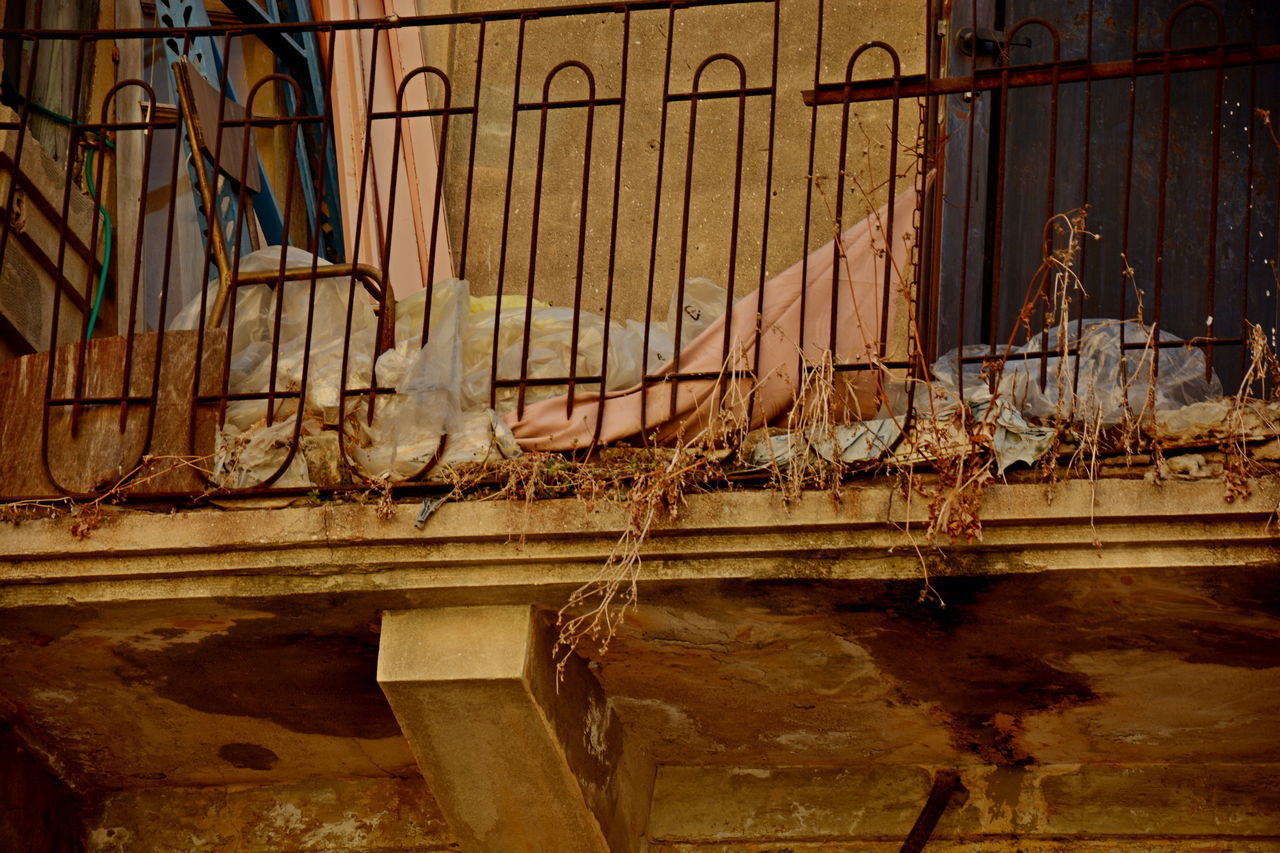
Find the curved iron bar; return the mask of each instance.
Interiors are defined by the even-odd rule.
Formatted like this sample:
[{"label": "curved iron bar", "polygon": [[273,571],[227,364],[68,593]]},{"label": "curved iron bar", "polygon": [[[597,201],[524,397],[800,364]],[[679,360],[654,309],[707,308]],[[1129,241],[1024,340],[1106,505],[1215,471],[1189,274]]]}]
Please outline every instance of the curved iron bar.
[{"label": "curved iron bar", "polygon": [[[852,54],[846,66],[844,83],[847,92],[852,85],[854,70],[859,59],[868,51],[878,50],[888,55],[891,61],[894,92],[892,101],[890,127],[891,139],[888,172],[888,202],[885,226],[882,230],[886,243],[885,262],[879,323],[877,329],[879,358],[886,356],[893,263],[892,245],[897,177],[897,138],[900,121],[900,102],[898,95],[901,83],[901,60],[895,49],[884,41],[872,41],[859,46]],[[835,233],[838,239],[844,233],[843,216],[844,191],[847,172],[847,144],[849,129],[850,100],[846,99],[842,106],[841,143],[838,171]],[[834,360],[837,333],[836,329],[840,263],[843,253],[843,246],[833,245],[834,258],[832,288],[831,345]],[[883,396],[883,375],[877,370],[877,394]]]},{"label": "curved iron bar", "polygon": [[[577,378],[577,362],[580,325],[581,298],[590,184],[592,144],[596,103],[596,83],[594,75],[588,66],[578,60],[566,60],[553,67],[544,77],[541,101],[536,104],[539,108],[539,133],[530,230],[530,250],[526,290],[525,318],[522,341],[521,362],[516,411],[518,418],[523,416],[531,339],[533,302],[536,273],[546,147],[546,135],[552,82],[561,72],[572,68],[581,71],[587,83],[586,119],[575,280],[574,307],[570,345],[569,379],[566,397],[566,416],[571,415]],[[606,380],[602,374],[600,382],[601,392],[605,390]],[[499,312],[495,316],[495,324],[499,322]]]},{"label": "curved iron bar", "polygon": [[[150,393],[138,397],[130,394],[135,338],[136,303],[139,284],[142,240],[135,242],[134,272],[131,290],[132,297],[122,374],[120,398],[119,433],[124,437],[128,426],[128,409],[130,405],[147,405],[147,415],[138,451],[131,462],[122,464],[121,468],[128,470],[124,478],[113,484],[112,488],[119,488],[142,473],[141,468],[153,440],[164,343],[162,335],[156,335]],[[80,125],[79,130],[86,134],[95,133],[102,135],[116,127],[109,121],[110,109],[117,94],[125,88],[136,86],[146,92],[148,105],[156,102],[154,91],[147,82],[136,79],[127,79],[117,83],[105,93],[99,113],[100,121],[95,131],[91,125]],[[83,378],[86,371],[87,350],[91,344],[80,335],[76,373],[78,377],[72,396],[71,439],[75,439],[82,407]],[[43,449],[46,471],[50,480],[61,493],[77,497],[90,497],[100,493],[96,490],[73,495],[58,482],[48,462],[48,433],[50,424],[49,411],[53,404],[49,398],[45,407]],[[143,174],[148,174],[152,148],[152,138],[148,131],[144,151]],[[105,158],[99,158],[97,186],[101,187]],[[49,353],[51,367],[56,360],[56,338]],[[89,246],[97,245],[96,216]],[[145,206],[145,188],[139,199],[140,208]]]},{"label": "curved iron bar", "polygon": [[[620,59],[617,134],[613,172],[613,190],[611,210],[608,264],[603,318],[604,328],[602,345],[601,374],[603,378],[608,376],[610,329],[613,308],[614,282],[616,266],[618,222],[625,134],[625,123],[631,23],[629,10],[623,9],[623,14],[621,55]],[[582,458],[588,458],[599,445],[608,399],[603,382],[591,440],[582,453]],[[640,374],[642,386],[647,369],[648,353],[646,342],[642,340]],[[648,337],[648,324],[646,323],[644,336]]]},{"label": "curved iron bar", "polygon": [[[133,351],[141,277],[143,239],[135,238],[132,263],[133,273],[130,288],[130,312],[126,328],[126,350],[121,389],[122,398],[128,397],[132,371]],[[157,101],[153,88],[145,81],[136,78],[117,82],[104,96],[100,117],[104,131],[108,124],[108,106],[123,89],[133,86],[141,88],[147,96],[145,101],[150,116]],[[150,447],[154,418],[155,399],[158,395],[160,358],[154,366],[151,401],[152,411],[148,421],[146,447]],[[147,176],[150,172],[154,136],[148,127],[142,128],[144,135],[144,150],[141,173]],[[137,222],[141,223],[144,219],[146,206],[146,185],[141,183],[138,204]],[[128,400],[122,399],[120,414],[120,433],[124,433],[127,422]],[[119,204],[127,203],[127,199],[120,199]],[[157,341],[157,349],[162,342]]]},{"label": "curved iron bar", "polygon": [[[1194,8],[1202,8],[1211,13],[1217,23],[1217,43],[1220,47],[1225,40],[1226,30],[1226,24],[1224,14],[1217,4],[1206,0],[1186,0],[1175,9],[1166,20],[1163,35],[1163,48],[1167,51],[1172,49],[1172,36],[1178,20],[1184,13]],[[1201,46],[1207,46],[1212,43],[1206,43]]]},{"label": "curved iron bar", "polygon": [[[676,289],[676,305],[683,305],[687,268],[689,236],[689,225],[697,134],[697,110],[703,72],[715,62],[728,62],[737,70],[739,84],[737,88],[722,90],[729,94],[737,94],[738,109],[734,173],[733,212],[730,224],[729,264],[726,279],[726,306],[721,365],[728,363],[732,334],[731,318],[737,259],[743,164],[747,86],[747,71],[742,61],[732,54],[721,52],[706,57],[697,67],[693,75],[689,96],[690,108],[681,222],[681,242]],[[670,389],[670,416],[674,418],[677,408],[678,387],[682,377],[680,371],[680,346],[684,311],[679,310],[672,333],[675,346],[672,365]],[[737,378],[737,371],[730,371],[732,378]]]},{"label": "curved iron bar", "polygon": [[[438,161],[432,228],[432,249],[423,270],[426,294],[424,304],[423,329],[419,345],[425,347],[428,339],[434,287],[433,279],[435,234],[438,229],[438,218],[444,159],[443,152],[452,102],[452,88],[448,75],[436,67],[423,65],[409,72],[397,87],[395,124],[387,219],[392,220],[398,184],[398,171],[403,134],[404,97],[410,82],[420,76],[435,75],[444,87],[442,153]],[[390,484],[397,486],[420,481],[439,464],[447,448],[448,433],[442,433],[435,452],[417,471]],[[376,478],[368,473],[347,450],[345,419],[339,423],[340,450],[349,470],[371,484]],[[383,270],[389,268],[393,230],[389,229],[385,238],[382,259]],[[368,392],[372,400],[377,393],[376,359],[374,359]],[[351,394],[365,394],[366,390],[356,389]]]}]

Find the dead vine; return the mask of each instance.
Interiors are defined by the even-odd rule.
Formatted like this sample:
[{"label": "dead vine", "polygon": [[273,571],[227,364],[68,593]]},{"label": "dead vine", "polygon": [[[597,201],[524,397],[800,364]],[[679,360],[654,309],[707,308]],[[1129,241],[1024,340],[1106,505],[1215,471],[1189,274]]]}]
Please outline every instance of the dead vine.
[{"label": "dead vine", "polygon": [[183,468],[191,468],[206,478],[211,477],[211,471],[203,466],[213,458],[211,454],[205,456],[183,455],[144,455],[138,464],[108,487],[99,495],[79,504],[74,498],[21,500],[0,504],[0,521],[16,523],[35,518],[68,515],[73,519],[70,529],[71,535],[78,539],[88,539],[105,521],[105,506],[120,502],[146,483]]}]

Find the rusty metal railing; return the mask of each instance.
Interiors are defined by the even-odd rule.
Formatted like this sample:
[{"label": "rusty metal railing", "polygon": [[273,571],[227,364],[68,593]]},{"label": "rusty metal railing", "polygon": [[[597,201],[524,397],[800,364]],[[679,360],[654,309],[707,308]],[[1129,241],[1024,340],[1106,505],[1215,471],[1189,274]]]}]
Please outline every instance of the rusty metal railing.
[{"label": "rusty metal railing", "polygon": [[[0,32],[6,66],[0,152],[0,339],[14,359],[1,363],[4,499],[129,493],[162,496],[326,490],[424,482],[468,431],[512,428],[527,445],[587,453],[603,443],[685,439],[722,409],[744,428],[779,420],[779,388],[799,389],[827,359],[847,398],[845,417],[912,417],[932,363],[954,349],[958,395],[1014,350],[1047,384],[1056,360],[1079,363],[1089,319],[1120,320],[1115,358],[1123,373],[1148,356],[1155,375],[1190,347],[1204,376],[1232,390],[1247,372],[1252,324],[1274,339],[1279,310],[1280,144],[1269,116],[1280,117],[1280,17],[1268,4],[1091,0],[1019,4],[1020,19],[990,0],[932,0],[869,22],[841,0],[626,0],[374,20]],[[72,57],[59,80],[37,72],[41,50]],[[273,232],[296,251],[262,254]],[[60,115],[45,102],[54,96],[77,107]]]}]

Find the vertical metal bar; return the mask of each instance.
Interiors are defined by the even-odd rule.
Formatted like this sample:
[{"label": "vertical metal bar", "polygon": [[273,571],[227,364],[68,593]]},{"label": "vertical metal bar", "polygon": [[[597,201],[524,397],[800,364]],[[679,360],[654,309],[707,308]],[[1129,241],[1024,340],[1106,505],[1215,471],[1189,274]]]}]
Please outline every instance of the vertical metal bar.
[{"label": "vertical metal bar", "polygon": [[[1156,217],[1154,273],[1153,286],[1154,292],[1152,314],[1153,338],[1158,343],[1161,332],[1164,260],[1166,248],[1166,223],[1170,120],[1171,86],[1171,71],[1167,63],[1169,56],[1168,30],[1166,30],[1165,60],[1166,64],[1162,76],[1161,128],[1159,162],[1157,174],[1158,183]],[[1153,384],[1159,379],[1160,347],[1154,346],[1151,355],[1153,360],[1151,378]]]},{"label": "vertical metal bar", "polygon": [[[358,470],[351,463],[346,441],[347,435],[346,403],[348,396],[347,378],[349,359],[350,316],[354,305],[355,292],[354,275],[348,293],[348,306],[338,387],[338,441],[340,458],[346,461],[351,470]],[[333,101],[333,79],[335,71],[337,31],[329,26],[326,55],[330,58],[321,93],[323,117],[321,138],[326,140],[326,151],[335,125],[335,113]],[[376,361],[371,370],[368,390],[371,396],[376,385]],[[359,234],[358,228],[352,237],[353,255],[358,255]],[[321,223],[318,217],[313,225],[315,242],[320,240]],[[319,265],[318,255],[312,259],[312,277],[316,276]],[[359,45],[357,32],[350,32],[347,36],[355,41],[357,53]],[[356,212],[357,220],[362,216],[362,205]],[[358,257],[350,258],[354,270]],[[371,100],[366,106],[371,113],[373,107]],[[363,197],[363,183],[364,177],[362,172],[361,196]],[[342,215],[338,211],[335,215],[340,220]],[[334,157],[336,162],[337,152],[335,143]]]},{"label": "vertical metal bar", "polygon": [[[41,450],[41,461],[49,480],[61,493],[68,494],[54,475],[50,464],[49,451],[51,404],[58,352],[58,334],[61,303],[63,299],[59,285],[66,278],[63,274],[66,245],[66,232],[60,232],[53,280],[54,292],[51,320],[50,348],[47,363],[42,425]],[[74,154],[78,133],[74,123],[70,129],[60,218],[63,223],[68,221]],[[76,42],[77,46],[72,103],[78,105],[81,100],[85,41],[82,37]],[[72,438],[76,433],[80,394],[80,377],[76,375],[70,426]],[[77,363],[82,369],[85,343],[81,335],[77,344]],[[17,166],[15,162],[15,173],[10,179],[10,204],[17,177]],[[11,205],[7,216],[12,217]]]},{"label": "vertical metal bar", "polygon": [[[532,316],[535,282],[543,180],[545,165],[545,152],[547,113],[551,76],[545,77],[539,119],[539,128],[530,227],[530,241],[519,378],[516,409],[516,418],[523,417],[528,375],[528,359],[531,336]],[[578,331],[578,318],[575,312],[570,339],[570,345],[576,358],[576,339]],[[495,378],[498,355],[496,347],[494,353]],[[499,327],[495,316],[495,330]],[[518,90],[515,98],[520,99]],[[589,170],[589,158],[586,165]]]},{"label": "vertical metal bar", "polygon": [[[439,246],[440,219],[443,212],[443,189],[446,176],[446,165],[448,154],[448,135],[452,114],[452,85],[450,79],[441,71],[434,69],[442,82],[444,95],[443,100],[444,113],[441,120],[441,131],[438,144],[435,182],[432,201],[431,231],[429,239],[427,263],[426,268],[423,272],[424,284],[427,291],[425,296],[421,342],[424,347],[429,339],[431,308],[433,304],[435,277],[435,267]],[[424,89],[428,82],[424,79]]]},{"label": "vertical metal bar", "polygon": [[916,202],[913,212],[910,278],[906,283],[907,341],[907,368],[904,373],[906,396],[901,432],[905,434],[915,415],[916,379],[927,376],[928,352],[934,333],[927,315],[927,305],[933,301],[927,294],[932,282],[929,272],[930,254],[925,245],[930,233],[928,219],[931,197],[929,186],[930,148],[932,140],[932,122],[936,120],[932,115],[931,99],[924,97],[916,100],[919,125],[917,129],[914,185],[916,192]]},{"label": "vertical metal bar", "polygon": [[[210,227],[204,254],[197,314],[195,358],[190,389],[187,437],[187,453],[194,456],[196,445],[196,411],[200,404],[207,324],[210,306],[208,273],[214,235]],[[165,228],[164,255],[157,332],[157,350],[162,346],[167,321],[167,303],[172,275],[171,268],[177,208],[177,189],[183,134],[190,131],[184,127],[188,120],[185,115],[179,117],[174,129],[171,172],[169,180],[170,198]],[[226,399],[228,393],[227,366],[233,337],[227,332],[221,376],[216,379],[219,389],[216,425],[219,430],[225,425]],[[231,299],[231,309],[228,313],[228,329],[233,326],[234,299]],[[184,53],[190,48],[191,36],[187,33],[184,37]],[[154,375],[154,384],[158,387],[159,376],[158,369]],[[183,85],[175,76],[174,86]],[[218,281],[220,287],[223,277],[219,270]],[[197,211],[201,205],[196,202]]]},{"label": "vertical metal bar", "polygon": [[[969,93],[965,165],[966,175],[962,222],[962,254],[960,260],[959,297],[957,308],[959,334],[956,371],[957,394],[960,399],[964,400],[964,364],[961,358],[965,344],[965,332],[970,246],[970,229],[973,199],[974,161],[977,101],[980,96],[976,90],[976,74],[977,68],[976,55],[970,59],[970,78],[975,82]],[[971,0],[971,21],[975,31],[979,25],[977,0]]]},{"label": "vertical metal bar", "polygon": [[[134,255],[132,261],[132,279],[130,283],[129,317],[126,326],[126,351],[122,374],[119,430],[123,434],[127,426],[128,403],[127,399],[131,385],[141,277],[143,239],[134,239]],[[145,221],[147,194],[146,178],[150,173],[154,136],[152,128],[128,130],[122,132],[142,132],[144,136],[141,174],[143,178],[139,182],[138,206],[136,222],[140,225]],[[154,107],[156,100],[153,88],[142,80],[131,80],[118,82],[104,100],[101,116],[104,125],[108,120],[107,105],[115,100],[123,89],[137,85],[146,93],[148,108],[148,123],[154,123]],[[130,203],[131,199],[119,198],[120,206]],[[152,399],[153,414],[156,401]]]},{"label": "vertical metal bar", "polygon": [[[589,195],[591,172],[591,161],[596,93],[594,78],[586,66],[581,66],[589,81],[589,103],[587,107],[581,194],[579,216],[579,227],[575,279],[574,308],[571,345],[569,380],[566,397],[566,418],[572,414],[574,402],[579,344],[586,235],[589,210]],[[602,330],[604,343],[607,347],[608,331],[607,324]],[[605,389],[606,379],[602,369],[601,378],[601,392]],[[533,280],[531,263],[529,292],[532,297]],[[543,97],[549,99],[549,80]],[[530,332],[526,328],[526,342]]]},{"label": "vertical metal bar", "polygon": [[[1257,141],[1256,128],[1260,118],[1256,115],[1257,91],[1257,64],[1249,67],[1250,76],[1248,109],[1246,115],[1247,149],[1247,159],[1245,193],[1245,213],[1243,229],[1242,265],[1239,296],[1241,308],[1241,321],[1239,325],[1239,334],[1241,339],[1240,354],[1240,377],[1245,377],[1249,360],[1249,335],[1251,291],[1250,284],[1252,261],[1252,241],[1254,201],[1253,194],[1255,175],[1255,154],[1254,147]],[[1257,31],[1256,20],[1251,20],[1251,30],[1255,35],[1255,44]],[[1256,15],[1255,9],[1251,15],[1251,19]],[[1241,388],[1246,394],[1249,389]],[[1225,389],[1230,393],[1232,389]]]},{"label": "vertical metal bar", "polygon": [[[366,203],[372,156],[372,146],[371,141],[379,50],[378,34],[384,28],[381,23],[374,26],[371,31],[369,76],[366,100],[366,114],[363,140],[364,144],[360,181],[356,205],[356,217],[352,243],[352,271],[349,279],[347,297],[347,309],[344,324],[343,351],[339,381],[339,411],[340,423],[345,423],[345,409],[344,404],[347,393],[347,377],[350,357],[351,329],[356,293],[356,267],[360,260],[359,256],[364,224]],[[375,369],[371,374],[370,388],[367,398],[366,423],[372,424],[375,416],[376,400],[376,360]],[[385,292],[382,308],[385,310]],[[384,291],[389,285],[384,281]]]},{"label": "vertical metal bar", "polygon": [[[243,204],[242,198],[238,204],[231,232],[235,251],[229,252],[227,244],[227,234],[216,210],[208,210],[204,212],[208,233],[203,270],[207,272],[211,264],[211,256],[216,257],[214,268],[218,271],[219,289],[213,308],[211,319],[216,328],[221,322],[225,310],[227,320],[227,331],[224,350],[218,407],[218,428],[224,427],[230,389],[231,362],[234,345],[235,317],[238,300],[235,285],[241,251]],[[229,63],[223,62],[218,82],[219,104],[213,153],[213,179],[215,190],[219,180],[216,171],[220,162],[223,137],[223,122],[228,94]],[[205,155],[199,144],[199,135],[193,131],[199,117],[192,115],[184,116],[193,168],[198,172],[204,167]],[[233,35],[229,30],[224,36],[223,55],[229,55]],[[180,87],[187,88],[186,79],[175,73],[175,83]],[[201,195],[197,210],[204,207],[205,198]],[[271,372],[274,377],[275,367],[273,362]],[[202,299],[201,312],[205,308]]]},{"label": "vertical metal bar", "polygon": [[[656,167],[652,230],[650,249],[642,349],[647,354],[649,348],[656,269],[657,249],[660,231],[662,194],[669,111],[671,70],[677,6],[673,4],[668,10],[667,39],[664,66],[658,153]],[[650,391],[650,376],[646,368],[642,377],[640,416],[640,435],[642,441],[648,443],[648,399]],[[673,334],[674,346],[677,352],[679,348],[679,336]]]},{"label": "vertical metal bar", "polygon": [[468,253],[474,178],[477,135],[480,118],[480,99],[486,32],[486,21],[482,17],[478,23],[476,69],[471,109],[471,128],[466,175],[462,231],[459,254],[458,276],[465,279]]},{"label": "vertical metal bar", "polygon": [[[839,325],[840,274],[843,257],[842,235],[844,231],[843,212],[846,182],[849,123],[851,105],[847,95],[841,106],[841,116],[839,128],[839,142],[831,249],[832,255],[830,302],[828,313],[828,337],[826,349],[834,364],[836,359]],[[853,55],[846,67],[845,82],[847,87],[851,80],[852,70],[861,50],[857,50]]]},{"label": "vertical metal bar", "polygon": [[[169,185],[171,189],[170,208],[167,219],[163,274],[158,309],[158,317],[150,389],[151,411],[148,421],[148,440],[159,404],[161,378],[167,331],[174,229],[176,214],[176,190],[179,172],[182,131],[175,125],[173,134],[174,146]],[[200,304],[200,320],[197,327],[194,383],[199,381],[199,368],[203,361],[203,348],[205,337],[204,310],[207,304],[204,297],[207,289],[207,280],[203,280]],[[199,385],[193,386],[188,416],[188,442],[189,454],[193,454],[196,406],[196,397]],[[155,121],[154,109],[149,117],[149,121]],[[143,192],[144,199],[146,194],[145,185]]]},{"label": "vertical metal bar", "polygon": [[1205,381],[1211,381],[1213,374],[1214,346],[1213,340],[1216,336],[1213,325],[1210,321],[1216,313],[1216,300],[1215,296],[1217,263],[1219,194],[1220,183],[1222,119],[1222,107],[1224,83],[1224,57],[1223,40],[1226,34],[1219,31],[1213,103],[1211,158],[1211,183],[1209,205],[1209,216],[1206,281],[1206,303],[1207,313],[1205,335],[1207,339],[1204,346],[1205,366]]},{"label": "vertical metal bar", "polygon": [[[289,467],[298,451],[307,393],[314,321],[317,280],[314,274],[309,281],[308,307],[302,351],[302,362],[298,390],[289,394],[296,395],[297,403],[292,434],[285,457],[274,472],[257,487],[263,487],[274,483]],[[287,261],[288,237],[299,162],[296,158],[290,158],[286,174],[286,193],[282,221],[283,238],[278,269],[279,280],[276,286],[277,304],[273,349],[279,348],[279,329],[282,322],[284,292],[288,284],[285,279]],[[302,104],[301,88],[294,79],[282,74],[271,74],[261,79],[252,88],[247,98],[246,113],[252,119],[254,101],[261,87],[280,80],[293,88],[295,97],[291,99],[281,98],[282,104]],[[288,122],[290,138],[286,151],[296,151],[300,135],[300,124],[296,115]],[[271,410],[275,388],[275,356],[273,352],[273,369],[269,378],[268,425],[272,423]],[[246,144],[242,156],[242,178],[248,167],[248,154],[250,146]],[[252,132],[253,124],[246,124],[246,135]]]},{"label": "vertical metal bar", "polygon": [[[804,386],[809,368],[805,354],[809,259],[812,222],[813,216],[812,211],[814,184],[818,178],[815,171],[818,109],[814,105],[810,110],[810,114],[805,194],[805,212],[802,235],[801,285],[799,301],[799,326],[797,364],[798,387]],[[818,0],[815,42],[813,85],[816,92],[822,82],[823,37],[826,0]]]},{"label": "vertical metal bar", "polygon": [[[71,103],[75,106],[72,117],[73,121],[68,130],[68,147],[60,219],[64,223],[70,222],[69,209],[76,158],[75,153],[83,133],[76,115],[81,99],[84,71],[84,56],[87,46],[93,43],[88,37],[83,36],[76,40],[77,52],[75,75],[74,93]],[[70,433],[73,438],[77,436],[85,378],[84,372],[87,344],[85,337],[88,317],[82,313],[81,333],[77,337],[75,366],[72,377],[74,402],[71,411]],[[59,232],[55,282],[70,281],[64,273],[68,232],[65,228]],[[51,343],[50,365],[56,361],[57,346],[55,338]],[[94,231],[96,236],[97,214],[95,209],[92,219]],[[91,271],[93,263],[92,256],[85,260]],[[90,253],[95,251],[96,241],[89,244]],[[62,300],[55,299],[55,313],[57,304]]]},{"label": "vertical metal bar", "polygon": [[[1056,214],[1057,147],[1060,106],[1060,74],[1061,48],[1059,33],[1046,19],[1028,18],[1009,31],[1008,38],[1011,42],[1013,38],[1023,27],[1034,23],[1042,26],[1051,34],[1053,46],[1053,62],[1050,87],[1050,107],[1051,113],[1048,131],[1048,166],[1046,178],[1046,200],[1044,219],[1046,225],[1044,251],[1046,257],[1051,253],[1053,229],[1047,225]],[[1042,303],[1040,373],[1039,379],[1041,390],[1046,386],[1050,343],[1047,316],[1051,308],[1047,298]],[[1067,324],[1065,317],[1059,320],[1065,328]],[[1060,348],[1068,343],[1059,341]]]},{"label": "vertical metal bar", "polygon": [[[946,138],[940,134],[941,112],[945,105],[945,97],[926,95],[922,100],[923,124],[923,143],[919,158],[921,171],[917,179],[920,191],[918,205],[921,220],[918,248],[919,265],[916,286],[916,329],[919,360],[913,369],[916,377],[927,378],[928,368],[937,358],[939,331],[938,305],[941,282],[939,257],[941,245],[944,173],[946,168]],[[924,0],[926,8],[926,78],[935,79],[941,75],[942,62],[941,15],[940,0]],[[908,397],[909,408],[914,405],[916,383],[911,381]],[[927,172],[930,168],[935,172],[932,193],[928,192]]]},{"label": "vertical metal bar", "polygon": [[[631,24],[631,9],[622,8],[623,19],[620,64],[617,134],[613,172],[613,186],[605,301],[603,318],[604,326],[601,367],[601,385],[591,444],[585,451],[589,455],[599,443],[608,399],[608,361],[616,266],[618,223],[622,178]],[[648,371],[648,354],[647,341],[642,341],[640,373],[642,387]],[[646,322],[646,337],[648,326]]]},{"label": "vertical metal bar", "polygon": [[[1007,146],[1009,103],[1009,66],[1007,61],[1012,35],[1005,37],[1003,49],[1006,59],[1002,64],[1000,76],[1001,84],[998,92],[999,104],[999,122],[996,161],[996,181],[994,195],[994,217],[991,258],[991,281],[985,333],[989,340],[989,356],[993,361],[997,356],[997,340],[1001,316],[1001,292],[1003,265],[1004,235],[1004,220],[1006,189]],[[991,374],[987,379],[990,387],[994,393],[997,376]]]},{"label": "vertical metal bar", "polygon": [[[528,16],[521,16],[519,21],[510,124],[510,136],[502,226],[499,250],[499,267],[496,285],[496,294],[490,368],[490,408],[497,408],[497,387],[500,338],[507,252],[511,213],[511,203],[515,167],[521,82]],[[528,311],[532,304],[527,302],[526,315],[526,326],[528,323]]]},{"label": "vertical metal bar", "polygon": [[[776,114],[778,79],[780,25],[780,0],[775,0],[773,4],[771,65],[770,80],[768,141],[766,151],[766,169],[760,245],[760,273],[758,281],[754,341],[754,356],[750,389],[745,416],[745,423],[749,426],[753,424],[762,363],[761,319],[763,315],[770,229],[771,202],[773,194],[774,155],[776,132]],[[728,293],[729,302],[725,314],[727,329],[732,312],[732,289]],[[808,255],[807,247],[802,250],[803,255]],[[801,329],[803,329],[803,310],[801,316]],[[800,291],[804,290],[803,278]]]},{"label": "vertical metal bar", "polygon": [[[395,206],[398,193],[399,165],[403,136],[403,97],[406,85],[413,78],[411,73],[397,86],[394,113],[393,143],[391,157],[390,174],[388,182],[385,220],[387,224],[383,238],[379,262],[382,270],[390,270],[391,252],[395,231]],[[424,309],[424,315],[429,313],[430,306],[428,302]],[[423,275],[429,277],[431,270],[423,270]],[[371,137],[366,139],[366,145],[371,145]],[[371,101],[369,106],[370,112],[375,108]],[[388,32],[388,40],[394,35]]]},{"label": "vertical metal bar", "polygon": [[[884,227],[885,250],[881,308],[877,332],[880,358],[886,357],[889,332],[889,309],[892,297],[892,278],[894,271],[894,250],[895,218],[897,187],[898,147],[900,127],[900,87],[901,69],[898,55],[886,44],[894,64],[894,88],[891,111],[888,190],[887,197],[887,210]],[[883,377],[879,368],[874,368],[879,396],[883,396]]]},{"label": "vertical metal bar", "polygon": [[[1092,166],[1091,148],[1092,126],[1092,73],[1084,84],[1085,91],[1082,172],[1082,204],[1086,214],[1089,210],[1090,173]],[[1089,0],[1087,12],[1086,37],[1086,64],[1089,69],[1093,69],[1094,35],[1094,0]],[[1082,240],[1079,250],[1079,280],[1087,284],[1087,260],[1088,240]],[[1082,305],[1077,311],[1075,341],[1078,348],[1083,336],[1084,309]],[[1079,399],[1079,383],[1081,370],[1077,369],[1072,372],[1073,380],[1072,391],[1073,399]]]},{"label": "vertical metal bar", "polygon": [[[1120,375],[1122,387],[1128,387],[1128,352],[1126,340],[1128,288],[1132,284],[1136,291],[1135,296],[1141,306],[1141,293],[1131,266],[1129,237],[1130,233],[1134,163],[1138,76],[1136,69],[1130,78],[1125,168],[1121,230],[1121,265],[1119,288],[1119,310],[1122,321],[1119,330],[1120,351],[1119,355]],[[1135,59],[1138,55],[1141,0],[1133,0],[1133,10],[1131,26],[1131,59]],[[1146,317],[1140,316],[1141,324],[1145,326]]]}]

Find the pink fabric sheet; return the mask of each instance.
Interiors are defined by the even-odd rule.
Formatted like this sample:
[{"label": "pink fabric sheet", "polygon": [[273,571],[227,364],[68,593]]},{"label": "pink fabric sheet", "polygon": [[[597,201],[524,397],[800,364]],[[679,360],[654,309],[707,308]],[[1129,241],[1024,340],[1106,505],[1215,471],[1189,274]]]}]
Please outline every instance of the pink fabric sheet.
[{"label": "pink fabric sheet", "polygon": [[[808,364],[817,364],[828,350],[834,350],[835,363],[866,362],[890,329],[881,329],[885,264],[890,262],[889,325],[893,323],[894,305],[901,295],[909,258],[908,243],[917,193],[912,187],[893,200],[892,233],[888,240],[889,204],[882,207],[842,234],[838,248],[834,240],[810,254],[806,262],[798,263],[763,284],[763,305],[757,290],[738,299],[730,313],[720,318],[680,352],[679,373],[721,373],[722,369],[754,370],[757,345],[760,349],[758,380],[747,376],[736,381],[744,384],[726,394],[726,382],[709,379],[670,379],[613,393],[577,392],[571,414],[564,396],[526,406],[522,418],[510,413],[505,420],[524,450],[573,450],[635,438],[643,432],[659,443],[695,439],[718,409],[737,421],[746,420],[748,389],[756,386],[749,427],[756,428],[773,422],[793,407],[800,382],[801,351]],[[875,415],[877,378],[872,371],[844,372],[839,417],[869,417]],[[835,289],[836,339],[832,348],[833,284]],[[674,360],[658,372],[666,377],[675,372]],[[725,352],[725,323],[730,324],[730,347]]]}]

